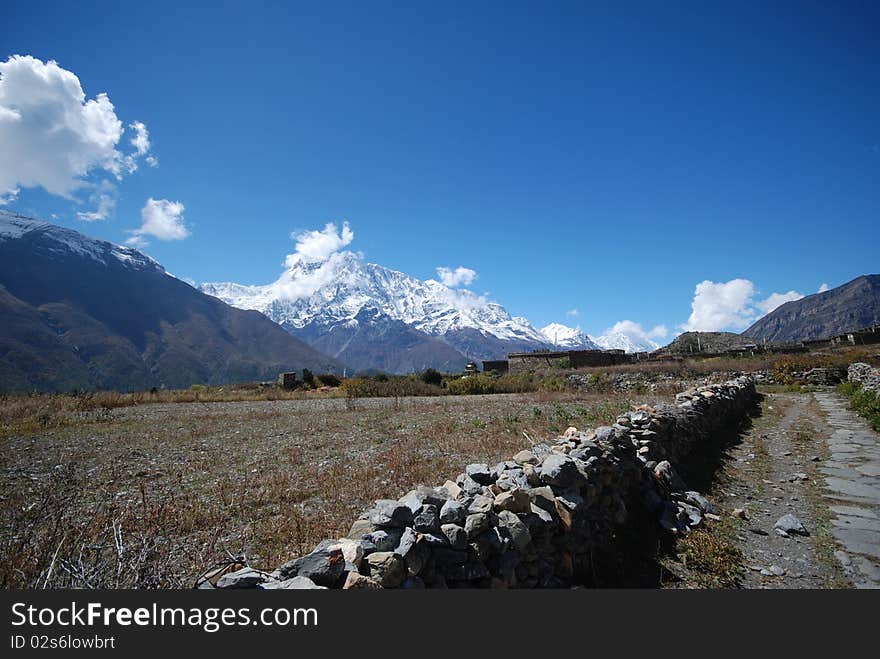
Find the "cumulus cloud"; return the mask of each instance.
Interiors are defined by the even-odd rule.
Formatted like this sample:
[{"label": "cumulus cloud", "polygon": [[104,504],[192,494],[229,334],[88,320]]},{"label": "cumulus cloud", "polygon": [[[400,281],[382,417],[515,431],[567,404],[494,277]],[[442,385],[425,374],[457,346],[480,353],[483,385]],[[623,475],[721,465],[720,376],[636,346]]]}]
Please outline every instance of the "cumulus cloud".
[{"label": "cumulus cloud", "polygon": [[334,222],[327,223],[323,230],[314,230],[291,233],[291,238],[296,241],[295,253],[287,256],[286,264],[289,268],[295,263],[303,260],[308,261],[319,261],[327,258],[352,242],[354,238],[354,234],[346,220],[340,230]]},{"label": "cumulus cloud", "polygon": [[0,64],[0,197],[7,199],[21,188],[42,187],[49,193],[71,199],[75,191],[87,185],[87,176],[105,174],[119,179],[137,169],[138,159],[149,157],[149,136],[145,125],[140,122],[131,123],[133,152],[123,153],[118,147],[126,130],[106,92],[88,100],[77,75],[62,68],[54,61],[45,62],[30,56],[14,55]]},{"label": "cumulus cloud", "polygon": [[729,328],[743,329],[752,322],[754,315],[751,305],[755,290],[754,284],[749,280],[739,278],[722,283],[706,280],[697,284],[691,307],[692,311],[688,320],[682,327],[686,331],[718,331]]},{"label": "cumulus cloud", "polygon": [[578,317],[580,313],[578,309],[576,307],[565,312],[565,315],[571,317]]},{"label": "cumulus cloud", "polygon": [[146,237],[150,236],[165,241],[182,240],[190,235],[190,231],[184,223],[183,215],[185,207],[181,202],[150,198],[141,210],[142,226],[134,231],[132,237],[127,240],[127,244],[137,246],[143,246],[147,244]]},{"label": "cumulus cloud", "polygon": [[462,286],[469,286],[476,280],[477,276],[476,270],[460,266],[454,269],[443,267],[437,267],[436,271],[440,279],[441,283],[450,288],[456,288]]},{"label": "cumulus cloud", "polygon": [[714,282],[707,280],[697,284],[691,306],[692,312],[687,322],[678,327],[684,331],[706,331],[741,330],[786,302],[802,299],[804,295],[794,289],[784,293],[772,293],[764,299],[755,300],[757,289],[754,283],[748,279],[738,278],[725,282]]},{"label": "cumulus cloud", "polygon": [[802,299],[804,295],[796,291],[792,290],[786,293],[773,293],[765,299],[756,303],[755,306],[762,312],[761,315],[765,315],[785,303],[791,301]]},{"label": "cumulus cloud", "polygon": [[820,293],[825,292],[829,289],[829,285],[826,283],[822,283],[819,288],[817,292]]}]

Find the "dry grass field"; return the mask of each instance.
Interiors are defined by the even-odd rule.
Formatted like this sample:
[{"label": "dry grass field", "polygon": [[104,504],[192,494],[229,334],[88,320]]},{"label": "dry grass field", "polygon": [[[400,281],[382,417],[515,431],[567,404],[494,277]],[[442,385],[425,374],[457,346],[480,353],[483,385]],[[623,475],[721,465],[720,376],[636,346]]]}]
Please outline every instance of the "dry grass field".
[{"label": "dry grass field", "polygon": [[6,398],[0,401],[0,466],[3,476],[0,498],[0,587],[87,587],[187,588],[201,571],[231,557],[244,557],[251,565],[271,568],[326,537],[345,534],[356,515],[375,498],[400,496],[416,484],[438,484],[457,475],[469,461],[496,462],[535,441],[555,435],[569,425],[585,427],[609,423],[632,403],[655,402],[642,398],[632,401],[623,394],[577,395],[559,391],[520,394],[358,399],[290,395],[283,400],[244,400],[215,402],[153,402],[121,398],[97,402],[87,396]]}]

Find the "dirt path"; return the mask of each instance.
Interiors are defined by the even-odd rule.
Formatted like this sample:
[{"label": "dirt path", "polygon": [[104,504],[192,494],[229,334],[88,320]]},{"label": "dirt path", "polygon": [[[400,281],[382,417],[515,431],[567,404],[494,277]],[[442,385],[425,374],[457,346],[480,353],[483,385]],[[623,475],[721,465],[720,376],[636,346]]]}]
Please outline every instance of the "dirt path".
[{"label": "dirt path", "polygon": [[[813,397],[803,394],[767,394],[762,404],[762,414],[732,453],[731,469],[727,471],[730,481],[720,491],[726,497],[721,503],[732,512],[737,509],[744,510],[744,517],[735,517],[737,528],[735,536],[743,556],[744,571],[740,585],[746,588],[818,588],[844,585],[840,569],[834,560],[827,529],[827,515],[820,502],[817,465],[826,457],[820,437],[823,428],[812,407]],[[783,536],[774,527],[779,519],[786,515],[794,515],[811,535],[805,536],[793,533]]]},{"label": "dirt path", "polygon": [[815,397],[831,431],[826,437],[831,456],[820,467],[826,483],[826,497],[833,515],[831,532],[842,547],[834,553],[855,586],[861,588],[880,588],[880,436],[869,427],[865,421],[848,408],[843,398],[833,392],[816,392]]},{"label": "dirt path", "polygon": [[[820,468],[831,455],[824,440],[831,432],[813,395],[808,393],[766,393],[751,426],[726,446],[722,463],[706,493],[719,509],[719,517],[709,522],[706,528],[707,540],[683,539],[678,544],[678,560],[665,566],[675,574],[676,582],[671,587],[739,587],[753,589],[841,588],[852,585],[835,554],[838,546],[833,533],[832,514],[825,496],[825,480]],[[780,533],[774,528],[779,520],[788,515],[796,517],[809,534]]]}]

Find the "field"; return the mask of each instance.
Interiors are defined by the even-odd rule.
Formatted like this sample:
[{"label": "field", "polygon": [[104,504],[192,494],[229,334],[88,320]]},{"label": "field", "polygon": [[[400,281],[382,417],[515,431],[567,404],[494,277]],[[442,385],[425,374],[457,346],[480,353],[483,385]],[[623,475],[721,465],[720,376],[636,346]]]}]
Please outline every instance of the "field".
[{"label": "field", "polygon": [[347,533],[351,521],[375,498],[399,497],[416,484],[438,484],[457,475],[469,461],[496,462],[573,424],[581,428],[610,422],[632,403],[655,402],[660,394],[630,400],[625,394],[578,395],[564,392],[535,392],[521,394],[380,398],[338,398],[316,395],[280,400],[247,400],[206,402],[160,402],[120,397],[100,400],[86,396],[11,397],[0,401],[3,485],[0,494],[0,587],[125,587],[154,588],[190,586],[197,575],[217,563],[240,557],[256,567],[270,568],[310,548],[321,539]]}]

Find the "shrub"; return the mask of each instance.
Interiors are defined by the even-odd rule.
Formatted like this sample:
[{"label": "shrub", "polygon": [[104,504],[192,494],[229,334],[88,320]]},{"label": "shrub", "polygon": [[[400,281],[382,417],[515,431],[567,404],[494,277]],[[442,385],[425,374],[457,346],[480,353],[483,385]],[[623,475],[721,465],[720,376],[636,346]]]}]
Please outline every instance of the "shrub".
[{"label": "shrub", "polygon": [[307,368],[303,368],[302,373],[302,380],[305,385],[309,388],[315,388],[315,377],[313,373]]},{"label": "shrub", "polygon": [[860,415],[867,419],[869,423],[874,430],[880,431],[880,397],[876,392],[862,389],[858,383],[848,381],[838,385],[838,390],[849,399],[850,407]]},{"label": "shrub", "polygon": [[494,393],[495,389],[493,379],[483,374],[473,375],[449,381],[447,387],[448,394],[456,395],[476,395]]},{"label": "shrub", "polygon": [[428,368],[419,375],[422,382],[431,385],[440,386],[443,380],[442,374],[433,368]]},{"label": "shrub", "polygon": [[341,381],[339,377],[331,373],[327,373],[316,376],[317,381],[319,382],[321,386],[334,387],[338,387],[341,385]]}]

